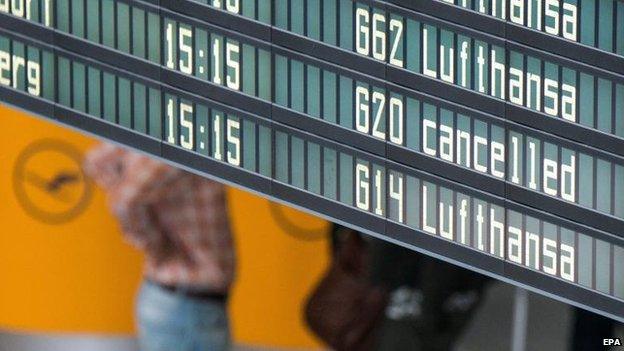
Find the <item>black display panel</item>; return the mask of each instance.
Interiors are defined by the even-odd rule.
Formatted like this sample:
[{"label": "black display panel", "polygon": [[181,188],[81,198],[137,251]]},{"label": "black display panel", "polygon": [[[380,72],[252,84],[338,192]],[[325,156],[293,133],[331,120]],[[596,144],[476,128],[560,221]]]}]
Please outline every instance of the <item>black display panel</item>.
[{"label": "black display panel", "polygon": [[[590,153],[578,151],[584,146],[547,136],[534,138],[531,134],[505,127],[505,121],[493,116],[435,99],[423,93],[415,92],[305,57],[295,60],[289,52],[278,53],[270,46],[256,47],[264,44],[247,37],[237,36],[211,26],[212,32],[181,24],[164,16],[160,18],[127,6],[122,12],[140,13],[145,22],[143,28],[149,28],[150,18],[154,18],[154,34],[159,27],[164,27],[165,45],[161,48],[159,35],[147,35],[148,40],[131,40],[141,46],[130,50],[129,41],[109,39],[110,44],[148,59],[151,51],[155,57],[162,53],[165,67],[266,100],[304,114],[304,118],[316,118],[386,142],[409,152],[416,152],[423,156],[437,158],[487,176],[489,182],[499,179],[534,192],[538,192],[618,218],[624,218],[624,185],[622,161],[619,157],[589,149]],[[624,226],[617,224],[601,227],[605,220],[594,215],[596,227],[618,232]],[[486,186],[478,179],[473,183],[488,190],[498,185]],[[506,196],[499,184],[498,191],[490,190],[501,196]],[[378,150],[379,155],[388,157],[385,150]],[[576,213],[569,212],[566,216],[577,217]],[[398,162],[406,162],[404,157],[399,156]],[[597,179],[609,179],[599,183]]]},{"label": "black display panel", "polygon": [[[328,13],[326,17],[318,17],[320,13],[291,3],[298,0],[277,0],[275,6],[275,26],[316,39],[322,34],[324,42],[368,56],[414,73],[535,111],[545,117],[556,118],[619,137],[624,137],[624,76],[595,69],[589,66],[566,61],[545,52],[531,52],[510,46],[507,41],[416,13],[394,14],[388,11],[350,0],[336,0],[335,13]],[[255,91],[255,85],[266,86],[248,79],[247,90],[241,80],[241,69],[257,67],[258,72],[267,72],[266,48],[253,42],[245,43],[217,28],[194,23],[178,16],[168,16],[157,9],[150,10],[139,1],[93,0],[35,0],[30,3],[32,8],[51,8],[41,16],[33,14],[27,17],[80,37],[106,45],[207,80],[268,99],[268,92]],[[251,58],[245,60],[258,62],[240,62],[245,50]],[[313,19],[320,23],[311,25]],[[326,29],[321,30],[320,21]],[[308,4],[319,4],[309,0]]]},{"label": "black display panel", "polygon": [[[385,220],[391,222],[412,235],[424,235],[468,248],[473,252],[546,274],[558,280],[608,295],[619,306],[624,295],[624,249],[620,238],[516,204],[428,173],[406,167],[349,147],[173,88],[71,54],[59,52],[5,31],[0,37],[11,49],[13,62],[21,62],[21,52],[26,53],[24,67],[13,71],[25,78],[13,88],[2,87],[3,99],[24,108],[45,106],[50,116],[62,119],[76,114],[85,130],[94,131],[88,125],[92,118],[120,131],[108,136],[115,140],[130,131],[154,140],[173,145],[186,152],[244,170],[258,178],[257,183],[275,182],[290,187],[296,197],[299,192],[345,206],[359,215],[352,217],[336,216],[352,225],[370,230],[376,227],[383,233]],[[38,89],[41,93],[39,103],[21,105],[16,95],[36,95]],[[274,196],[269,186],[259,191]],[[41,87],[34,84],[36,76],[41,77]],[[380,220],[381,225],[363,226],[366,222],[374,223]],[[365,216],[372,219],[360,222]]]},{"label": "black display panel", "polygon": [[[446,17],[378,1],[310,0],[176,2],[154,3],[135,0],[36,0],[0,2],[0,57],[0,97],[5,102],[147,152],[200,173],[231,182],[407,246],[624,321],[624,267],[624,102],[624,76],[617,65],[592,66],[584,56],[572,61],[537,44],[533,48],[487,32],[466,28]],[[613,51],[607,55],[618,54],[618,3],[612,1],[614,10]],[[571,38],[547,31],[547,25],[541,28],[555,40],[567,40],[566,45],[580,45]],[[599,43],[591,50],[607,52]],[[577,39],[584,34],[576,26]],[[453,11],[468,11],[452,5]]]}]

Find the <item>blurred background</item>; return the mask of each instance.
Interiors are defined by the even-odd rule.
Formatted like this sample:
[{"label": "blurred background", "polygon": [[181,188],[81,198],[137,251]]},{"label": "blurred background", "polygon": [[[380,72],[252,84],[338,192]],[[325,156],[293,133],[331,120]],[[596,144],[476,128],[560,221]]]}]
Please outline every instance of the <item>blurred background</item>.
[{"label": "blurred background", "polygon": [[[97,140],[5,107],[0,107],[0,115],[5,129],[0,144],[0,219],[3,223],[0,238],[0,350],[136,350],[134,319],[134,300],[141,278],[141,254],[123,241],[116,223],[108,212],[103,193],[86,178],[79,167],[82,155]],[[229,303],[232,331],[237,350],[276,349],[312,350],[325,348],[306,328],[302,315],[303,303],[327,267],[329,259],[328,222],[234,188],[227,191],[238,261],[235,286]],[[493,283],[487,289],[484,300],[456,346],[456,350],[511,350],[513,309],[515,288],[502,283]],[[568,350],[573,311],[569,306],[534,294],[528,294],[528,314],[526,346],[527,350]]]}]

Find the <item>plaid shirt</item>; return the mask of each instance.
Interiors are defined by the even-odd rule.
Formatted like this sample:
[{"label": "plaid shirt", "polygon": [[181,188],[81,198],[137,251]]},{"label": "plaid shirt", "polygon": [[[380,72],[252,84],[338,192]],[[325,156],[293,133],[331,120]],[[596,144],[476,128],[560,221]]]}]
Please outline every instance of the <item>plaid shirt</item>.
[{"label": "plaid shirt", "polygon": [[178,169],[143,155],[109,144],[103,144],[89,152],[84,163],[85,171],[106,190],[111,210],[117,218],[128,241],[146,253],[145,275],[150,279],[163,284],[223,293],[227,292],[234,275],[234,255],[223,185]]}]

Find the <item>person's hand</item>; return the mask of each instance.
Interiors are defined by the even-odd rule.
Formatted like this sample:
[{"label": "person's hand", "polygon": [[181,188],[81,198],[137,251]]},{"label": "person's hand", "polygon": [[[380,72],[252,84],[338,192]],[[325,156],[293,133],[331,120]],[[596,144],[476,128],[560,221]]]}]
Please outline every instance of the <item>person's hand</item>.
[{"label": "person's hand", "polygon": [[90,177],[100,186],[108,190],[113,188],[123,178],[123,165],[122,160],[127,151],[122,148],[112,144],[104,143],[90,150],[85,156],[83,163],[83,168],[86,174]]}]

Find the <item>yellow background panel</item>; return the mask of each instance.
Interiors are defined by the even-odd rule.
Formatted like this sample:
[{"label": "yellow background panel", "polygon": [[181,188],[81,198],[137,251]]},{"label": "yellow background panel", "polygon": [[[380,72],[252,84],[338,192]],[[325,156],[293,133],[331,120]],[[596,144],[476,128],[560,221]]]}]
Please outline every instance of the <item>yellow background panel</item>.
[{"label": "yellow background panel", "polygon": [[[95,187],[83,211],[65,223],[48,224],[29,213],[18,201],[12,177],[18,156],[32,143],[45,139],[60,140],[83,152],[97,142],[93,139],[78,133],[29,116],[22,112],[0,106],[0,117],[5,137],[0,138],[0,257],[0,327],[31,332],[70,332],[116,334],[134,334],[133,307],[136,290],[140,281],[141,254],[124,243],[115,222],[108,212],[104,194]],[[302,302],[322,273],[327,261],[327,242],[323,236],[314,240],[285,231],[272,214],[270,203],[263,198],[230,188],[228,193],[238,258],[237,277],[230,304],[233,331],[236,342],[268,346],[313,347],[319,345],[304,327],[301,314]],[[44,151],[29,159],[25,167],[43,179],[49,179],[64,169],[72,169],[72,161]],[[71,207],[71,202],[81,192],[80,185],[68,186],[65,193],[68,203],[61,203],[35,185],[26,182],[26,198],[45,209]],[[298,211],[281,207],[282,213],[291,223],[317,233],[326,229],[326,222]]]}]

